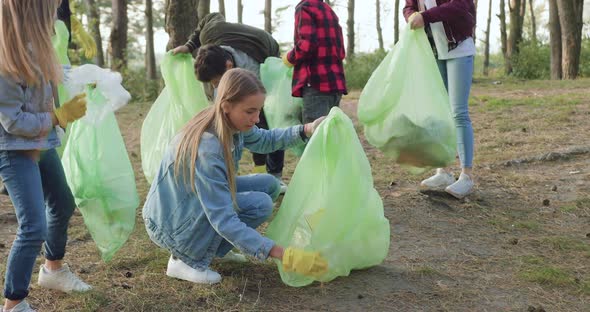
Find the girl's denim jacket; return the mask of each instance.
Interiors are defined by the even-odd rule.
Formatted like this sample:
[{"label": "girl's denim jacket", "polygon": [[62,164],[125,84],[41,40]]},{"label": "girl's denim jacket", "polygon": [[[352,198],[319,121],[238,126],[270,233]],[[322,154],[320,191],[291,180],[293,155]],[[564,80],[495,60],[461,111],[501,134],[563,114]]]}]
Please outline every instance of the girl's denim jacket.
[{"label": "girl's denim jacket", "polygon": [[[230,193],[226,166],[220,141],[210,129],[202,135],[198,150],[198,156],[196,162],[194,186],[197,192],[193,192],[191,186],[184,183],[184,173],[177,174],[174,170],[177,146],[180,140],[179,134],[174,138],[164,156],[160,167],[149,192],[143,210],[143,216],[147,231],[151,239],[158,245],[169,250],[191,267],[204,269],[208,266],[223,238],[245,253],[260,259],[266,259],[275,242],[258,233],[255,229],[250,228],[238,218],[239,207],[235,206]],[[264,130],[256,127],[245,133],[238,133],[233,136],[233,151],[234,165],[237,171],[244,147],[256,153],[266,154],[278,150],[282,150],[304,142],[302,135],[303,125],[282,129]]]}]

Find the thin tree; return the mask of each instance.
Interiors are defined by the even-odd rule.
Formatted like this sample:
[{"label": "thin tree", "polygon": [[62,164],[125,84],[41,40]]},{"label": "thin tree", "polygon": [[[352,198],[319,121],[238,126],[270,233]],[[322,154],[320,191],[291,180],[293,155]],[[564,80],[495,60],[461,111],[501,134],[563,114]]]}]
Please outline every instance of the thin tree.
[{"label": "thin tree", "polygon": [[505,6],[505,2],[504,0],[500,0],[500,10],[498,15],[497,15],[500,21],[500,25],[501,45],[501,49],[503,57],[506,63],[507,53],[507,30],[506,17]]},{"label": "thin tree", "polygon": [[271,17],[272,7],[272,0],[265,0],[264,15],[264,22],[265,20],[264,27],[265,31],[272,33],[272,21]]},{"label": "thin tree", "polygon": [[145,0],[145,4],[146,26],[146,49],[145,60],[146,74],[149,79],[154,80],[157,78],[156,73],[155,52],[154,49],[154,42],[153,19],[153,11],[152,13],[153,5],[152,0]]},{"label": "thin tree", "polygon": [[376,0],[376,28],[378,37],[379,49],[384,52],[384,48],[383,35],[381,25],[381,9],[380,0]]},{"label": "thin tree", "polygon": [[103,48],[102,43],[102,38],[100,30],[100,13],[99,8],[95,0],[86,0],[87,8],[88,12],[89,24],[90,32],[96,44],[97,49],[96,60],[96,64],[101,67],[105,67],[105,61]]},{"label": "thin tree", "polygon": [[122,71],[127,66],[126,53],[128,21],[127,12],[127,0],[112,0],[112,14],[113,18],[111,28],[110,43],[111,69],[117,71]]},{"label": "thin tree", "polygon": [[534,9],[534,0],[529,0],[530,13],[531,19],[531,25],[532,27],[531,40],[534,42],[538,41],[537,40],[536,25],[536,21]]},{"label": "thin tree", "polygon": [[550,35],[551,57],[551,79],[558,80],[562,79],[562,65],[561,67],[562,53],[561,28],[557,4],[557,0],[549,0],[549,31]]},{"label": "thin tree", "polygon": [[169,36],[169,40],[167,46],[167,51],[185,43],[187,39],[197,26],[198,20],[194,17],[199,15],[197,9],[199,1],[197,0],[166,0],[165,5],[165,29]]},{"label": "thin tree", "polygon": [[219,13],[221,13],[224,17],[226,13],[225,12],[225,1],[223,0],[219,0],[218,3],[219,9]]},{"label": "thin tree", "polygon": [[354,18],[355,6],[355,0],[348,0],[348,9],[347,32],[347,49],[346,53],[348,59],[353,59],[355,52],[354,53],[355,44],[355,28],[354,30],[355,24]]},{"label": "thin tree", "polygon": [[485,39],[484,55],[483,74],[484,76],[488,76],[489,70],[489,61],[490,39],[490,29],[491,25],[492,7],[492,0],[489,0],[488,12],[488,16],[486,24]]},{"label": "thin tree", "polygon": [[[473,33],[473,39],[475,43],[477,43],[476,38],[476,30],[474,26]],[[478,0],[474,0],[474,6],[477,13],[478,4]]]},{"label": "thin tree", "polygon": [[399,0],[395,0],[394,5],[394,44],[398,42],[399,40],[399,5],[400,1]]},{"label": "thin tree", "polygon": [[243,21],[243,7],[242,0],[238,0],[237,3],[237,7],[238,23],[240,23],[240,25]]}]

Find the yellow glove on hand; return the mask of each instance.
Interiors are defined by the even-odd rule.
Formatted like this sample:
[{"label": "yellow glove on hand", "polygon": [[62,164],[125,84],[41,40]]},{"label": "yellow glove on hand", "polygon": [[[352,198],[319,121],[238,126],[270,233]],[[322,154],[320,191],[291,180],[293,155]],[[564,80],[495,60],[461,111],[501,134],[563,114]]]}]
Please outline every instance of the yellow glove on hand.
[{"label": "yellow glove on hand", "polygon": [[68,123],[77,120],[82,117],[86,114],[86,95],[87,94],[83,93],[78,95],[58,108],[53,111],[59,123],[60,127],[65,129]]},{"label": "yellow glove on hand", "polygon": [[282,59],[283,63],[288,67],[292,67],[295,65],[291,63],[290,63],[287,56],[288,56],[288,53],[284,53],[286,54],[283,54]]},{"label": "yellow glove on hand", "polygon": [[328,271],[328,262],[317,252],[309,252],[299,249],[290,248],[285,249],[282,261],[283,270],[289,272],[295,272],[303,275],[315,277],[320,277]]},{"label": "yellow glove on hand", "polygon": [[84,29],[80,21],[73,15],[70,18],[72,30],[73,40],[78,43],[84,52],[85,58],[89,59],[93,58],[97,53],[97,49],[96,44],[94,40]]}]

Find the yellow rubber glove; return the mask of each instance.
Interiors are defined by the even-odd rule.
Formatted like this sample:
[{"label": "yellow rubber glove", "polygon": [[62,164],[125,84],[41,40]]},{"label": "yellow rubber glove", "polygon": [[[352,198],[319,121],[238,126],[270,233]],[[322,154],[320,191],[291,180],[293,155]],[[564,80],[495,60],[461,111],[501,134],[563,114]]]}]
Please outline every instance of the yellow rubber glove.
[{"label": "yellow rubber glove", "polygon": [[83,51],[86,58],[89,59],[93,58],[97,54],[97,49],[96,44],[94,40],[84,29],[80,21],[72,14],[70,18],[72,31],[72,36],[75,42],[79,44]]},{"label": "yellow rubber glove", "polygon": [[254,166],[254,168],[252,170],[252,174],[259,174],[266,173],[266,167],[265,165],[261,165],[259,166]]},{"label": "yellow rubber glove", "polygon": [[295,272],[303,275],[315,277],[320,277],[328,271],[328,262],[317,252],[308,252],[300,249],[296,249],[289,247],[284,252],[282,261],[283,269],[288,272]]},{"label": "yellow rubber glove", "polygon": [[288,56],[288,53],[284,53],[286,54],[283,54],[282,59],[284,64],[288,67],[292,67],[295,65],[291,63],[290,63],[287,56]]},{"label": "yellow rubber glove", "polygon": [[58,121],[60,126],[64,129],[66,128],[67,124],[83,117],[86,113],[87,106],[86,105],[86,95],[87,94],[83,93],[76,96],[71,100],[66,102],[58,108],[53,111]]}]

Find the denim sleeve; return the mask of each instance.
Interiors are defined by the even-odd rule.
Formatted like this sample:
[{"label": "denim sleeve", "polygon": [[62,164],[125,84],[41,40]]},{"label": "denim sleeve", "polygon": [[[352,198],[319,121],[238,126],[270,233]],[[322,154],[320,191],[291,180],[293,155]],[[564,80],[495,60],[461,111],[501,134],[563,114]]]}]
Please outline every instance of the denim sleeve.
[{"label": "denim sleeve", "polygon": [[300,134],[303,129],[303,125],[299,125],[287,128],[280,128],[269,130],[261,129],[255,126],[249,131],[244,133],[243,137],[244,141],[244,146],[255,153],[264,154],[270,153],[279,150],[284,150],[294,146],[305,142]]},{"label": "denim sleeve", "polygon": [[18,84],[10,82],[3,78],[0,78],[0,123],[5,131],[13,135],[25,137],[34,138],[44,135],[50,132],[53,126],[51,120],[51,116],[49,112],[35,113],[22,111],[25,104],[25,97],[23,89]]},{"label": "denim sleeve", "polygon": [[234,208],[234,204],[231,196],[225,163],[219,154],[211,153],[204,153],[198,155],[195,177],[195,185],[197,190],[200,203],[210,223],[216,232],[229,242],[242,251],[261,260],[267,259],[271,249],[275,245],[272,240],[263,236],[254,229],[250,228],[240,220]]}]

